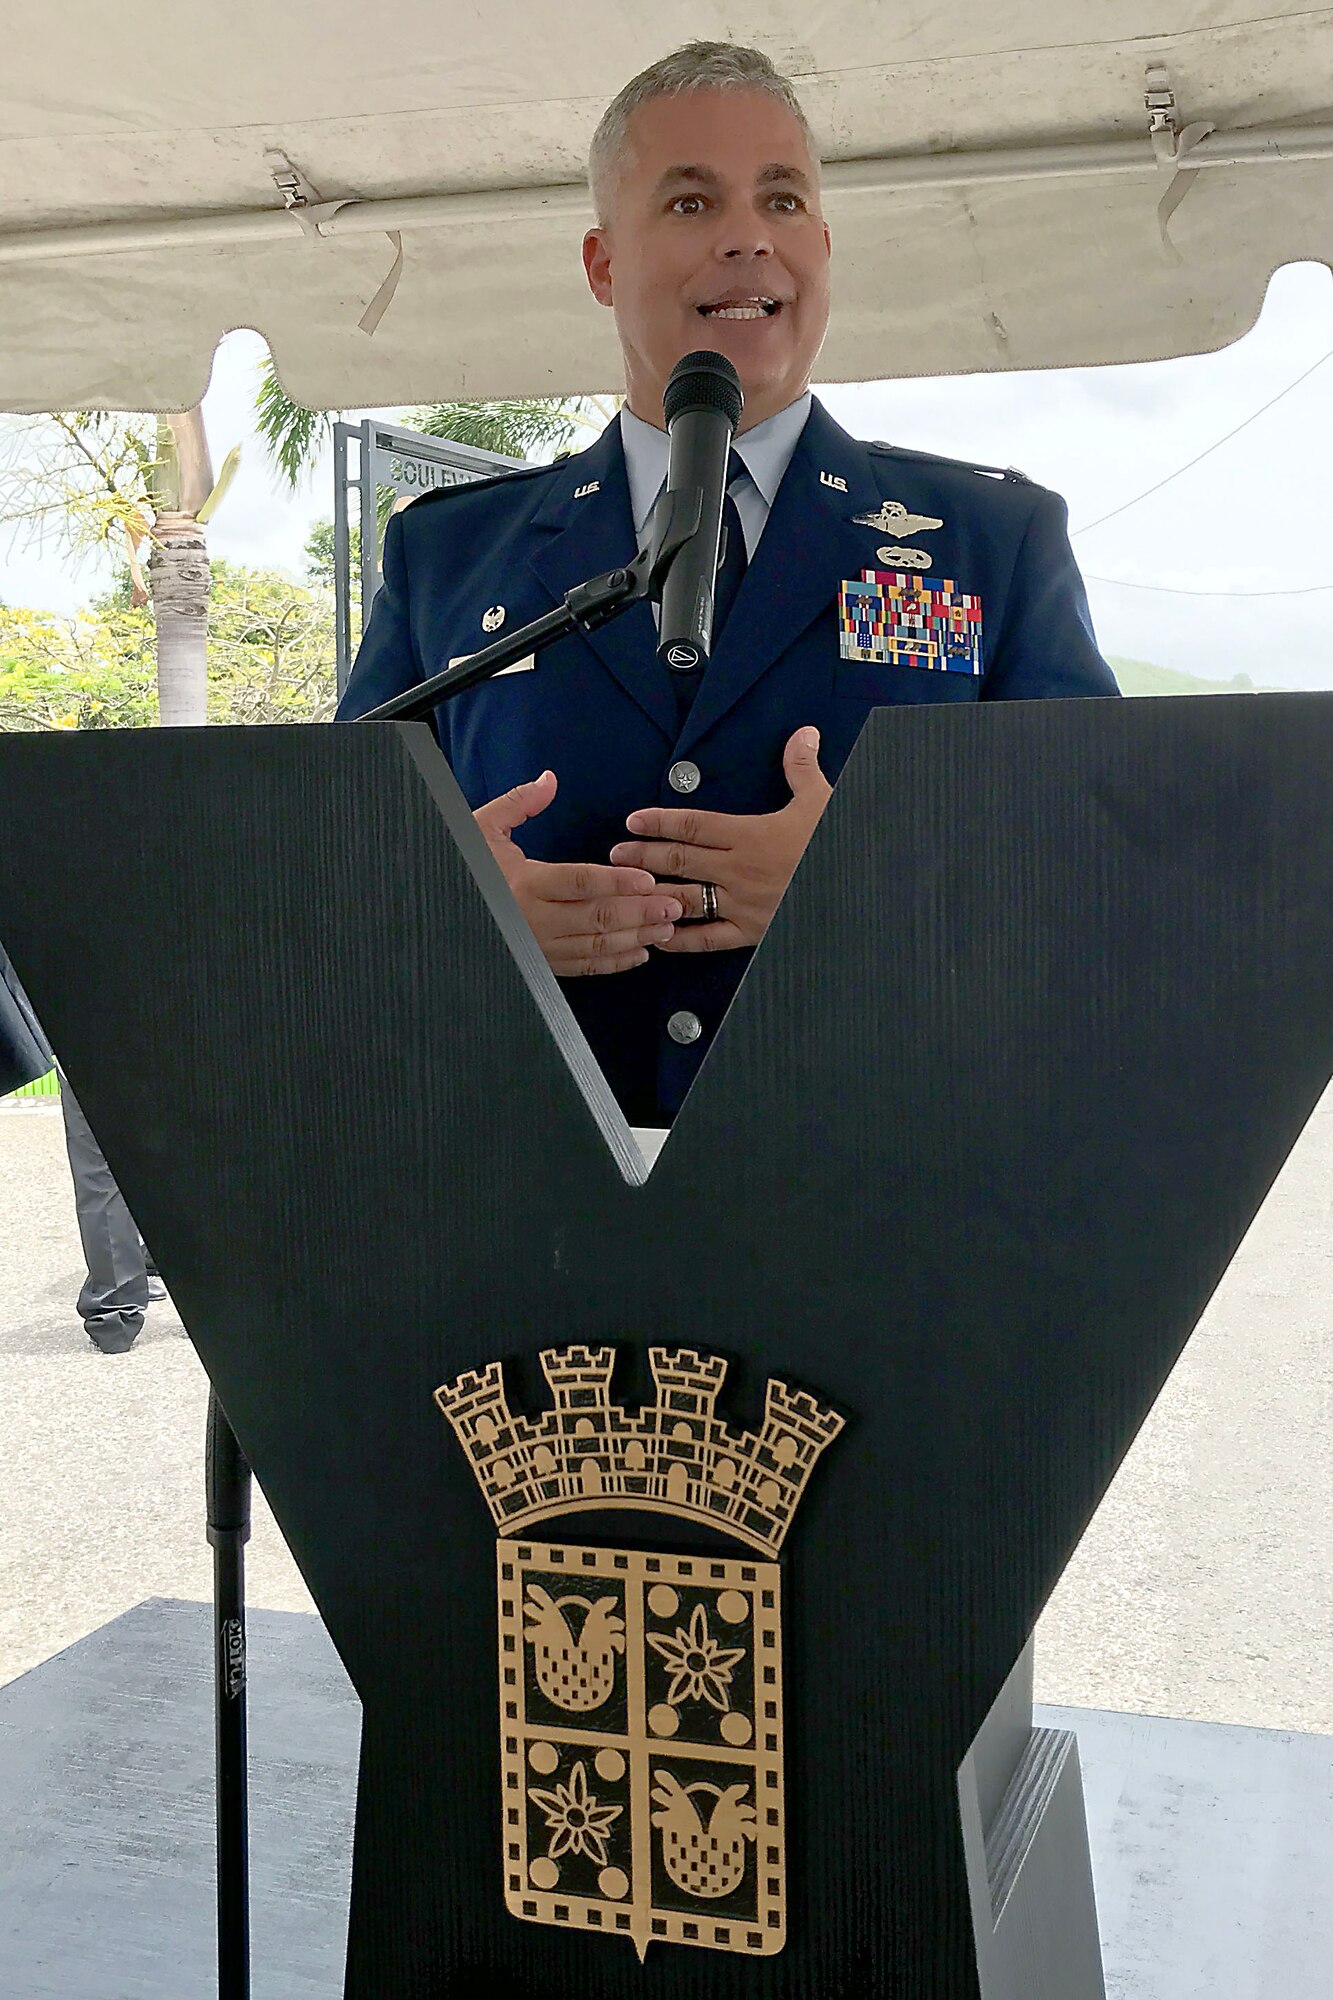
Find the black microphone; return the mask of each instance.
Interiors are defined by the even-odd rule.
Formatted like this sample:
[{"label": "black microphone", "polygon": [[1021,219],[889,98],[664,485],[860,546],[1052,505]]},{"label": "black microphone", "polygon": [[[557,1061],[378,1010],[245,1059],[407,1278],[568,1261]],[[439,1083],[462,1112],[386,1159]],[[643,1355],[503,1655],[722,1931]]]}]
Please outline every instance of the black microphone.
[{"label": "black microphone", "polygon": [[687,355],[674,367],[664,394],[664,416],[670,440],[667,492],[700,495],[698,527],[672,561],[661,593],[658,658],[670,668],[684,673],[701,667],[710,657],[713,631],[714,597],[729,453],[744,401],[738,376],[733,364],[717,352],[699,351]]}]

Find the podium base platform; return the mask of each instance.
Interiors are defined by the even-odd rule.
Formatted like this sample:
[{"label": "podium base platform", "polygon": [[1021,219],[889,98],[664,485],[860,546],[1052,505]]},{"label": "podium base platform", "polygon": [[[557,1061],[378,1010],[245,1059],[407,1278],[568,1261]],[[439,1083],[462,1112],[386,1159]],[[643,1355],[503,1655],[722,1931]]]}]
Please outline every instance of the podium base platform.
[{"label": "podium base platform", "polygon": [[[0,1690],[0,1992],[6,2000],[216,2000],[212,1610],[206,1604],[150,1599]],[[250,1611],[248,1629],[253,2000],[333,2000],[343,1989],[361,1707],[319,1619],[297,1613]]]},{"label": "podium base platform", "polygon": [[[210,1613],[204,1604],[149,1600],[0,1691],[0,1991],[7,2000],[215,2000]],[[1069,1735],[1077,1738],[1108,1993],[1148,2000],[1326,2000],[1333,1949],[1333,1738],[1038,1705],[1033,1753],[1056,1751],[1054,1779]],[[342,1989],[360,1708],[318,1619],[260,1610],[249,1614],[254,2000],[332,2000]]]}]

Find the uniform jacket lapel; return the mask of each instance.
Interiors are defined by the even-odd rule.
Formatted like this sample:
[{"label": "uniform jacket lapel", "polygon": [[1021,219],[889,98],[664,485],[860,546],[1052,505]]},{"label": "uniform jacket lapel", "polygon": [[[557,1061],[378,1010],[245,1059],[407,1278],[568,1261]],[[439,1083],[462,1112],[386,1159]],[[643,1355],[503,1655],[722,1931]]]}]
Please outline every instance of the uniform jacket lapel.
[{"label": "uniform jacket lapel", "polygon": [[[568,461],[566,475],[551,482],[553,489],[532,523],[544,536],[530,558],[531,566],[552,598],[558,602],[571,587],[633,558],[636,546],[618,417],[591,448]],[[645,601],[585,638],[598,657],[669,741],[675,741],[678,727],[674,692],[656,660],[656,635],[651,607]],[[598,491],[574,497],[595,481]]]},{"label": "uniform jacket lapel", "polygon": [[[866,448],[837,425],[816,399],[772,506],[766,525],[679,741],[682,750],[702,737],[835,601],[841,579],[854,578],[875,559],[874,537],[851,517],[878,508],[881,496],[873,462]],[[836,646],[836,634],[830,624],[830,644]]]}]

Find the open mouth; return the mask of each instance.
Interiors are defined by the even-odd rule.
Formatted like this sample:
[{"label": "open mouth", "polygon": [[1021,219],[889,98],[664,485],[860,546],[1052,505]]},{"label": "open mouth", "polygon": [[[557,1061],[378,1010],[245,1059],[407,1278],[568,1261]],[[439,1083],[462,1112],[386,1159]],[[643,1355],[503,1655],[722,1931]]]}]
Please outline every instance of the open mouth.
[{"label": "open mouth", "polygon": [[755,320],[774,317],[782,310],[782,302],[764,294],[725,299],[696,307],[700,315],[708,319],[743,320]]}]

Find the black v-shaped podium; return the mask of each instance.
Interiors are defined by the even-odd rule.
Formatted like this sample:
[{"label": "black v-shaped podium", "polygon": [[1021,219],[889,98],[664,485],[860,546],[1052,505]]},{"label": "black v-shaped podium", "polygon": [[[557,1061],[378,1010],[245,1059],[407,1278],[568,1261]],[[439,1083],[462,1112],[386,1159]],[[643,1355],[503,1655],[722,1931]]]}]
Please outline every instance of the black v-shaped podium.
[{"label": "black v-shaped podium", "polygon": [[[1100,1975],[1058,1970],[1081,1829],[1058,1746],[1007,1700],[1040,1609],[1333,1068],[1333,696],[914,707],[875,714],[653,1172],[648,1175],[424,725],[10,737],[0,750],[0,899],[0,933],[148,1239],[365,1706],[346,1993],[358,2000],[485,1995],[490,2000],[943,2000],[1082,2000]],[[1043,1815],[1063,1833],[1038,1866]]]}]

